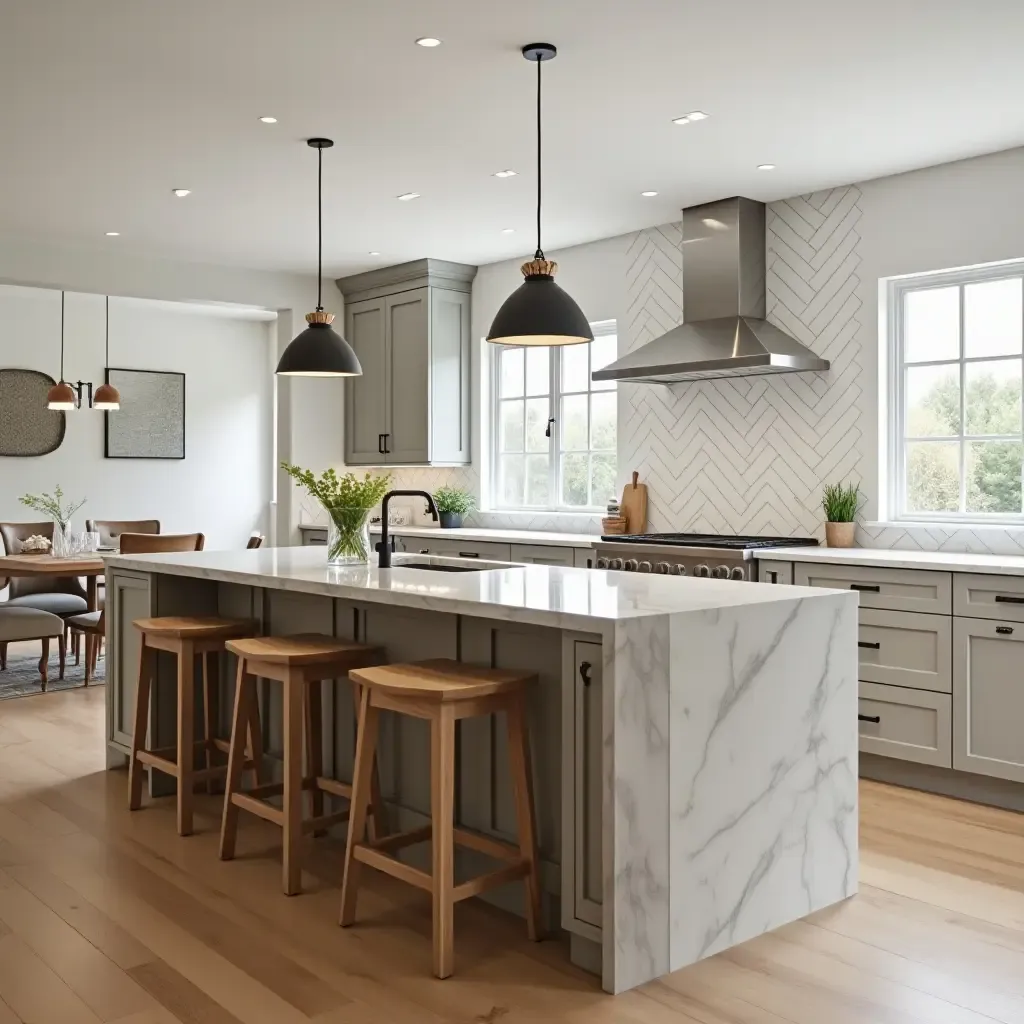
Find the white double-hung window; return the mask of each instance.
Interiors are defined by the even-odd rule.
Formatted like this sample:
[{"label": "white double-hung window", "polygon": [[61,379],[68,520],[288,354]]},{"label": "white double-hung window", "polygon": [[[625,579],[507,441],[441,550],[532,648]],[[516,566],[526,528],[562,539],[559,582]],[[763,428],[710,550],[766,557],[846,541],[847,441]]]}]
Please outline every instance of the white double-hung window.
[{"label": "white double-hung window", "polygon": [[895,519],[923,521],[980,522],[1024,522],[1022,392],[1024,373],[1024,261],[892,280],[888,290],[889,346],[889,422],[890,512]]},{"label": "white double-hung window", "polygon": [[593,382],[590,374],[614,361],[617,351],[616,321],[591,324],[595,337],[594,343],[559,347],[516,347],[496,346],[492,348],[492,506],[497,509],[524,510],[583,511],[603,509],[614,492],[616,483],[617,390],[615,382]]}]

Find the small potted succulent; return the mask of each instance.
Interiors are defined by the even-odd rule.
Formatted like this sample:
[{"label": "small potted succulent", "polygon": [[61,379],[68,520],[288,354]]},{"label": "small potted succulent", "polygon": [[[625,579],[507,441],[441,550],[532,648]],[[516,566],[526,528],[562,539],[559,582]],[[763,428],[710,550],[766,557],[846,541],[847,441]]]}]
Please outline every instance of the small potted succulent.
[{"label": "small potted succulent", "polygon": [[857,513],[860,505],[859,484],[854,484],[825,485],[822,501],[822,506],[825,516],[826,546],[836,548],[849,548],[854,546]]},{"label": "small potted succulent", "polygon": [[467,490],[456,487],[443,486],[433,493],[433,497],[441,528],[460,528],[463,524],[463,517],[474,510],[476,503],[475,498],[472,493]]}]

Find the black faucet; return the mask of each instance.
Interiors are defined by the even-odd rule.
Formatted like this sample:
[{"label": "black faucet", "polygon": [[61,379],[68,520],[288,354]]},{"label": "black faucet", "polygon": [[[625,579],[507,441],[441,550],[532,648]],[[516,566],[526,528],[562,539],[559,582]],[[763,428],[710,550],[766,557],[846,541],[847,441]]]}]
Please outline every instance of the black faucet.
[{"label": "black faucet", "polygon": [[388,532],[388,503],[392,497],[399,496],[422,497],[426,499],[427,508],[434,520],[438,521],[438,514],[432,496],[427,492],[419,490],[408,490],[400,489],[390,491],[385,494],[382,501],[381,520],[381,539],[378,545],[379,556],[378,567],[382,569],[390,568],[392,550]]}]

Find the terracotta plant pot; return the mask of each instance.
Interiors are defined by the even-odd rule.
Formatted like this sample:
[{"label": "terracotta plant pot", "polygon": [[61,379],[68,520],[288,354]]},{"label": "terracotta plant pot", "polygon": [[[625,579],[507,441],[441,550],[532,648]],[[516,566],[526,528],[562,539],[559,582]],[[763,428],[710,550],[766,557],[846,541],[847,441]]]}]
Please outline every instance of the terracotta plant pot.
[{"label": "terracotta plant pot", "polygon": [[831,548],[850,548],[854,546],[856,524],[852,522],[825,522],[826,545]]}]

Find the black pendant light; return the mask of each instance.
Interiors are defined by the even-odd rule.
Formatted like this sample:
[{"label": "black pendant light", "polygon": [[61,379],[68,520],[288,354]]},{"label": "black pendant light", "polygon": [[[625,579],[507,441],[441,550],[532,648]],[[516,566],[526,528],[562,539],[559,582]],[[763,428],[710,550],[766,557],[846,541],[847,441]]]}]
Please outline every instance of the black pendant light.
[{"label": "black pendant light", "polygon": [[586,318],[579,306],[554,280],[558,263],[546,259],[541,246],[541,174],[542,170],[541,95],[541,64],[557,55],[556,47],[547,43],[533,43],[522,48],[523,57],[537,64],[537,247],[534,259],[523,264],[521,269],[525,279],[522,285],[506,299],[496,315],[487,338],[488,343],[521,346],[559,346],[593,342],[593,334]]},{"label": "black pendant light", "polygon": [[[116,411],[120,409],[120,395],[118,390],[106,380],[97,389],[93,398],[92,407],[97,410]],[[109,368],[109,296],[105,296],[106,325],[105,336],[105,378],[108,374]]]},{"label": "black pendant light", "polygon": [[283,353],[276,369],[276,374],[302,376],[354,376],[362,374],[361,366],[352,348],[331,326],[334,314],[323,311],[322,300],[322,154],[324,149],[332,147],[334,141],[324,138],[310,138],[306,144],[318,151],[318,245],[317,306],[314,312],[306,314],[307,328],[292,340]]}]

